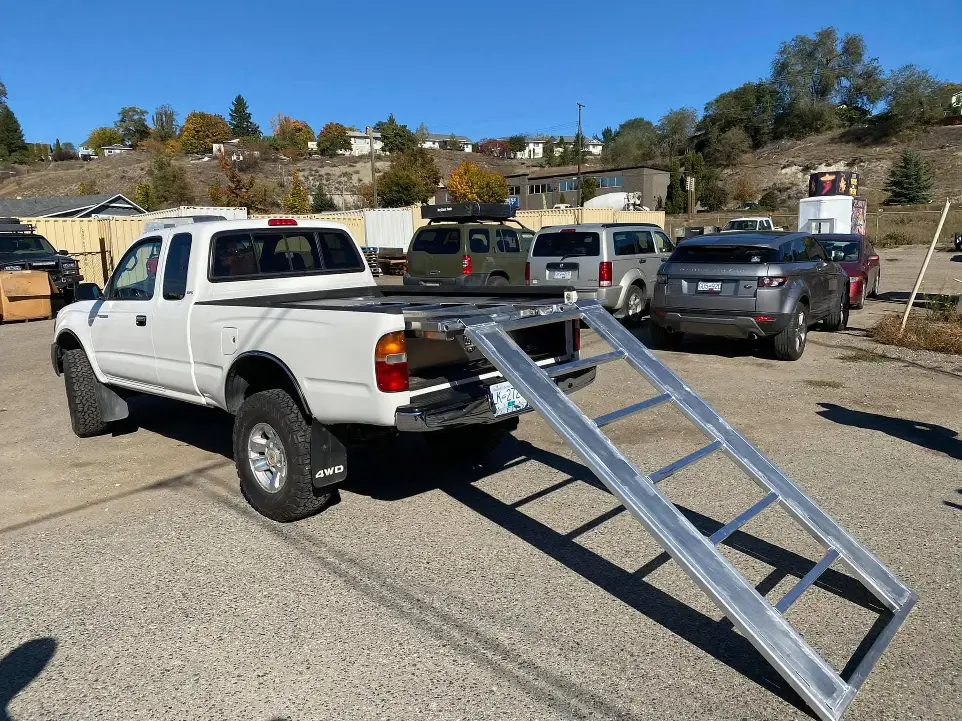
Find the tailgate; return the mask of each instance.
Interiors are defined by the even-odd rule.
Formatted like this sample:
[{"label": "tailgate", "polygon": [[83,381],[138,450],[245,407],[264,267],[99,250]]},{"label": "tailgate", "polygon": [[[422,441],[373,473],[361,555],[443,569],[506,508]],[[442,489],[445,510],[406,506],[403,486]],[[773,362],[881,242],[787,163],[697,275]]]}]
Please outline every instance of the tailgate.
[{"label": "tailgate", "polygon": [[756,308],[756,298],[759,276],[766,275],[767,265],[746,264],[738,269],[726,264],[671,264],[664,265],[661,272],[669,277],[665,289],[665,307],[701,310],[754,312]]},{"label": "tailgate", "polygon": [[563,229],[558,231],[541,231],[534,240],[529,260],[530,264],[530,281],[532,285],[553,285],[596,288],[598,284],[600,253],[600,237],[598,233],[579,231],[572,229]]}]

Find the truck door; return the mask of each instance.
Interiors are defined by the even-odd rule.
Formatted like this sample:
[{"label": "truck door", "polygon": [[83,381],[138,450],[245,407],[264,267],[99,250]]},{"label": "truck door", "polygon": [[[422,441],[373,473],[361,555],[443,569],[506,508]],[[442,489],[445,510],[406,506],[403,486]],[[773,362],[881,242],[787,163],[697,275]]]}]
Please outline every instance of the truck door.
[{"label": "truck door", "polygon": [[192,235],[183,231],[174,235],[168,245],[163,260],[163,271],[151,321],[151,329],[158,381],[163,388],[181,393],[199,395],[195,388],[189,342],[190,330],[188,316],[193,300],[194,276],[197,270],[191,263]]},{"label": "truck door", "polygon": [[102,372],[112,378],[156,386],[158,382],[151,333],[151,321],[155,304],[155,288],[162,245],[161,237],[143,239],[135,244],[124,254],[105,291],[105,298],[99,306],[95,306],[96,314],[91,321],[91,334],[94,355]]}]

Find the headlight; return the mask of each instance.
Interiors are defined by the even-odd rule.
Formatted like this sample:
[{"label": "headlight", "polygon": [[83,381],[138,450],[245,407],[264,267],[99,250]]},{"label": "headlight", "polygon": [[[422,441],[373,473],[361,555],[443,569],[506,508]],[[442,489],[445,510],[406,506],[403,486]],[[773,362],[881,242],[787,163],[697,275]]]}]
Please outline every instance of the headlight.
[{"label": "headlight", "polygon": [[7,265],[9,266],[4,266],[3,265],[2,270],[7,271],[15,271],[24,270],[23,266],[19,265]]},{"label": "headlight", "polygon": [[79,266],[78,262],[74,261],[67,261],[63,263],[63,267],[69,269],[75,269],[79,267]]}]

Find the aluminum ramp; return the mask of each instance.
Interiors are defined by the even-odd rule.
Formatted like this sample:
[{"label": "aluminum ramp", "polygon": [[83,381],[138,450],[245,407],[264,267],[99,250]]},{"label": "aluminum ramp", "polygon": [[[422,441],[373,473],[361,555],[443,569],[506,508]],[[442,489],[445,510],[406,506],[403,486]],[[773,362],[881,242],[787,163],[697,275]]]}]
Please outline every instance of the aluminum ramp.
[{"label": "aluminum ramp", "polygon": [[[464,317],[455,322],[486,357],[583,459],[596,475],[822,719],[832,721],[839,719],[916,602],[916,597],[887,568],[811,500],[785,474],[715,412],[597,302],[584,300],[537,309]],[[836,561],[845,566],[891,613],[887,623],[850,676],[844,680],[802,637],[782,614]],[[825,556],[774,606],[715,547],[760,512],[777,502],[826,549]],[[656,486],[679,470],[717,451],[723,451],[768,494],[709,537],[700,533]],[[600,429],[606,425],[662,403],[672,403],[709,437],[709,444],[659,470],[643,474]],[[550,379],[568,371],[623,359],[646,378],[659,393],[655,397],[590,420]],[[525,327],[580,318],[611,346],[611,352],[542,370],[510,339],[509,332]]]}]

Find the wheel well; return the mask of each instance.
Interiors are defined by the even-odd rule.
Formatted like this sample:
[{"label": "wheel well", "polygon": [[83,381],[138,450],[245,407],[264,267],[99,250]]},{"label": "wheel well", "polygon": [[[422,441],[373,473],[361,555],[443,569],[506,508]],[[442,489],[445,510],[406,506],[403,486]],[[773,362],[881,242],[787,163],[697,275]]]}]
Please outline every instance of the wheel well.
[{"label": "wheel well", "polygon": [[495,270],[489,273],[489,277],[500,277],[508,279],[507,273],[502,270]]},{"label": "wheel well", "polygon": [[810,308],[810,304],[809,300],[807,296],[801,296],[798,302],[802,303],[804,305],[808,308]]},{"label": "wheel well", "polygon": [[225,385],[225,399],[227,410],[232,414],[237,412],[243,402],[254,393],[274,389],[284,390],[293,398],[307,418],[310,418],[310,410],[302,393],[290,370],[276,357],[270,355],[253,353],[240,357],[233,365],[228,373]]},{"label": "wheel well", "polygon": [[63,355],[65,351],[72,350],[84,350],[82,345],[77,337],[72,332],[63,331],[56,339],[55,353],[53,359],[55,366],[55,371],[59,374],[63,374]]}]

